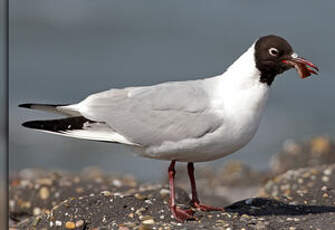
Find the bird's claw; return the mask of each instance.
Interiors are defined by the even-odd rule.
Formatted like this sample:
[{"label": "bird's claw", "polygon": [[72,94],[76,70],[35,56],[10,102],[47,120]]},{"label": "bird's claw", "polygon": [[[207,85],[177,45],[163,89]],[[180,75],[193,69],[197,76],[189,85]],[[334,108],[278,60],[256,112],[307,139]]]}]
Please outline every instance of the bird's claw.
[{"label": "bird's claw", "polygon": [[191,209],[183,209],[176,207],[178,206],[174,206],[170,208],[173,215],[175,219],[181,222],[184,222],[186,220],[193,220],[197,219],[193,216],[194,211]]}]

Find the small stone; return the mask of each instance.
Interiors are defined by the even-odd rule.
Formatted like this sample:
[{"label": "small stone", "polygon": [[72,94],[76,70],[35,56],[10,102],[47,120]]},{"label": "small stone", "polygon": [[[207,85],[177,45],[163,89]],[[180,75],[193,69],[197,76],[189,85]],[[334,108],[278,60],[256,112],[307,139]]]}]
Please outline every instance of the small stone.
[{"label": "small stone", "polygon": [[41,188],[39,192],[40,198],[43,200],[45,200],[49,198],[50,194],[50,193],[47,187],[41,187]]},{"label": "small stone", "polygon": [[324,193],[323,196],[323,198],[328,198],[330,196],[326,193]]},{"label": "small stone", "polygon": [[153,219],[153,217],[148,215],[144,216],[141,215],[140,214],[139,219],[143,221]]},{"label": "small stone", "polygon": [[328,187],[327,189],[327,186],[323,186],[321,189],[321,191],[327,191]]},{"label": "small stone", "polygon": [[119,226],[118,230],[128,230],[130,229],[126,226],[120,225]]},{"label": "small stone", "polygon": [[317,153],[318,155],[322,153],[324,153],[330,151],[331,144],[329,139],[324,137],[318,137],[311,140],[311,150],[313,153]]},{"label": "small stone", "polygon": [[83,220],[80,220],[76,221],[75,225],[77,228],[83,226],[84,225],[84,221]]},{"label": "small stone", "polygon": [[84,191],[85,190],[81,187],[78,187],[75,189],[76,193],[83,193]]},{"label": "small stone", "polygon": [[77,176],[73,178],[75,179],[73,180],[75,183],[79,183],[80,182],[80,178]]},{"label": "small stone", "polygon": [[328,176],[332,174],[332,169],[329,168],[325,170],[324,169],[323,173]]},{"label": "small stone", "polygon": [[152,225],[156,222],[152,219],[148,219],[141,222],[144,224],[147,225]]},{"label": "small stone", "polygon": [[325,176],[323,176],[322,179],[323,182],[329,182],[329,177]]},{"label": "small stone", "polygon": [[289,230],[296,230],[296,227],[289,227]]},{"label": "small stone", "polygon": [[113,185],[117,187],[121,187],[122,186],[122,182],[120,180],[116,179],[115,178],[112,182]]},{"label": "small stone", "polygon": [[142,212],[146,210],[146,209],[142,207],[142,208],[139,209],[135,211],[135,214],[139,216],[143,213]]},{"label": "small stone", "polygon": [[134,213],[130,213],[129,212],[128,217],[133,218],[134,218],[135,214],[134,216]]},{"label": "small stone", "polygon": [[15,205],[15,200],[9,200],[9,207],[13,209]]},{"label": "small stone", "polygon": [[23,208],[28,209],[31,207],[31,203],[28,201],[23,201],[20,206]]},{"label": "small stone", "polygon": [[149,204],[153,204],[154,203],[150,200],[145,200],[145,203]]},{"label": "small stone", "polygon": [[36,183],[39,184],[43,185],[47,185],[51,186],[52,184],[52,180],[48,178],[38,178],[40,179],[36,179]]},{"label": "small stone", "polygon": [[76,228],[76,226],[74,222],[68,221],[65,223],[65,228],[68,229],[72,229]]},{"label": "small stone", "polygon": [[151,226],[149,225],[147,225],[141,224],[138,229],[139,230],[152,230]]},{"label": "small stone", "polygon": [[62,222],[58,220],[56,220],[55,223],[56,226],[62,226]]},{"label": "small stone", "polygon": [[147,199],[147,197],[139,193],[136,193],[134,196],[135,198],[139,200],[143,200]]},{"label": "small stone", "polygon": [[164,189],[164,188],[160,190],[160,194],[163,199],[169,196],[170,195],[170,191],[168,189]]},{"label": "small stone", "polygon": [[109,191],[102,191],[101,193],[105,196],[110,196],[113,194]]},{"label": "small stone", "polygon": [[36,206],[33,210],[33,215],[36,216],[40,215],[41,213],[41,209],[37,207]]},{"label": "small stone", "polygon": [[136,223],[131,222],[127,222],[122,225],[133,228],[136,227]]}]

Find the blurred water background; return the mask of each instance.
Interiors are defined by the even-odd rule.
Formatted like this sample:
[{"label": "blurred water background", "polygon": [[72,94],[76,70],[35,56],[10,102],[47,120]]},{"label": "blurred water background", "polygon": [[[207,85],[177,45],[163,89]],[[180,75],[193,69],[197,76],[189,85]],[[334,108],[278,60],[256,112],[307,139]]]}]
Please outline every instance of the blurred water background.
[{"label": "blurred water background", "polygon": [[91,142],[35,132],[21,127],[22,122],[32,119],[48,119],[58,117],[44,112],[23,110],[16,106],[21,103],[35,102],[40,103],[75,103],[92,93],[112,88],[131,86],[150,85],[166,81],[196,79],[200,77],[213,76],[223,71],[260,36],[273,33],[283,36],[291,43],[297,53],[315,62],[321,69],[319,76],[301,80],[293,69],[274,81],[271,97],[258,132],[250,144],[242,150],[226,158],[209,163],[214,167],[219,166],[227,159],[240,159],[257,168],[266,168],[272,155],[279,151],[283,142],[288,139],[301,139],[316,135],[326,135],[335,136],[334,118],[335,114],[334,100],[335,72],[335,32],[333,28],[335,4],[333,0],[315,1],[298,0],[294,1],[244,1],[240,0],[230,1],[214,0],[210,1],[196,0],[139,0],[135,1],[123,0],[102,1],[80,0],[40,0],[22,1],[12,0],[10,4],[10,104],[9,112],[10,120],[9,148],[10,170],[12,174],[21,169],[34,167],[54,169],[79,170],[85,167],[95,165],[107,171],[134,174],[140,180],[153,182],[164,177],[168,162],[150,160],[132,156],[127,148],[121,145]]}]

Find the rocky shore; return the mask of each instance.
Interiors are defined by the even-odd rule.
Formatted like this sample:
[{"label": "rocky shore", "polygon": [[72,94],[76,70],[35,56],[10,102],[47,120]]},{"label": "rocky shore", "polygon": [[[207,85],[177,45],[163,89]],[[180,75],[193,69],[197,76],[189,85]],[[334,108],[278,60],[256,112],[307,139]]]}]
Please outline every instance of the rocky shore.
[{"label": "rocky shore", "polygon": [[[298,143],[291,141],[285,143],[283,150],[275,156],[269,170],[260,172],[250,168],[237,161],[227,163],[222,169],[215,171],[209,168],[204,167],[197,171],[197,175],[201,199],[209,204],[225,207],[225,211],[205,212],[195,210],[196,220],[179,223],[172,218],[168,206],[169,190],[165,183],[154,185],[146,185],[140,184],[131,176],[110,175],[94,168],[87,169],[80,173],[76,174],[64,172],[53,172],[36,169],[29,169],[21,171],[10,179],[9,203],[10,223],[12,229],[117,229],[121,230],[134,229],[232,229],[335,229],[335,143],[326,137],[320,137]],[[179,175],[177,194],[177,203],[189,205],[188,183]]]}]

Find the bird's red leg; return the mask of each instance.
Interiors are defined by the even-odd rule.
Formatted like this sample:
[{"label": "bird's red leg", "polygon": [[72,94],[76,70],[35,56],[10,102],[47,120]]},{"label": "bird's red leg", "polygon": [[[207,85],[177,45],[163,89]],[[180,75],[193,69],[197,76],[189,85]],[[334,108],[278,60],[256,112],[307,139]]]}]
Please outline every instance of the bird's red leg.
[{"label": "bird's red leg", "polygon": [[207,205],[201,204],[200,203],[197,192],[195,179],[194,174],[194,166],[192,162],[189,162],[187,166],[188,170],[188,173],[191,184],[192,196],[192,201],[191,201],[193,206],[202,211],[224,211],[224,209],[222,208],[212,207]]},{"label": "bird's red leg", "polygon": [[174,185],[175,169],[175,160],[172,160],[168,170],[169,179],[170,195],[169,205],[171,211],[176,220],[183,222],[184,221],[188,219],[194,219],[193,215],[192,217],[193,212],[191,209],[185,210],[182,209],[177,207],[175,201],[175,189]]}]

